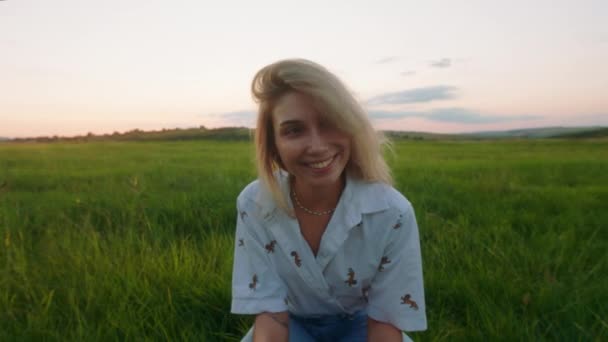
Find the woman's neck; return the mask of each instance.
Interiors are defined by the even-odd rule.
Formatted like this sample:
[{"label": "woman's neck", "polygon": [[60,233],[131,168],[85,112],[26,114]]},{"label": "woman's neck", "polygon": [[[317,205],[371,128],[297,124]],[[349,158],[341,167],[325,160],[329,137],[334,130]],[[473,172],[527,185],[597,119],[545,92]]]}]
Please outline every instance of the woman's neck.
[{"label": "woman's neck", "polygon": [[343,174],[335,183],[330,186],[316,187],[312,187],[305,184],[301,184],[297,182],[297,179],[292,180],[291,184],[292,188],[296,193],[298,199],[302,206],[312,210],[319,211],[334,209],[336,207],[342,192],[345,186],[345,177]]}]

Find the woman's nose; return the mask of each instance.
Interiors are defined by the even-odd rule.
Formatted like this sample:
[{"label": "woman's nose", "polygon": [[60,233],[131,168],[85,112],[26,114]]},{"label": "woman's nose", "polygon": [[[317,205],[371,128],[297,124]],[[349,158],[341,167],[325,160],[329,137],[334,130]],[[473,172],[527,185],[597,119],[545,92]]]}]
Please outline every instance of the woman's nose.
[{"label": "woman's nose", "polygon": [[319,130],[312,130],[311,133],[309,143],[309,150],[312,152],[322,152],[328,149],[328,145],[325,137],[323,133]]}]

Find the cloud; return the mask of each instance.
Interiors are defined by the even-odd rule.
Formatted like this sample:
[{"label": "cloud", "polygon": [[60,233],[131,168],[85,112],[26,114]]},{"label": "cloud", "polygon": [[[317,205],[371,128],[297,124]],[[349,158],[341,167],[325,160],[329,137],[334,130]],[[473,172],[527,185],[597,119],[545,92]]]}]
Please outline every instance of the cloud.
[{"label": "cloud", "polygon": [[521,121],[542,119],[542,116],[534,115],[499,116],[484,115],[477,112],[461,108],[444,108],[442,109],[436,109],[431,111],[426,117],[429,119],[436,121],[462,123],[478,124],[483,123],[495,123],[515,121]]},{"label": "cloud", "polygon": [[390,57],[385,57],[378,60],[373,63],[378,64],[385,64],[395,62],[399,60],[400,58],[401,57],[393,56],[388,56]]},{"label": "cloud", "polygon": [[383,94],[372,98],[367,101],[367,105],[398,104],[405,104],[412,103],[429,102],[437,100],[443,100],[455,98],[454,92],[458,89],[456,87],[440,85],[430,87],[416,88],[408,90]]},{"label": "cloud", "polygon": [[405,72],[401,72],[400,75],[404,77],[411,76],[415,75],[417,73],[414,71],[403,71]]},{"label": "cloud", "polygon": [[399,119],[409,117],[423,117],[426,115],[422,112],[410,111],[390,111],[376,110],[372,110],[368,112],[370,119]]},{"label": "cloud", "polygon": [[478,124],[497,123],[543,119],[542,116],[532,115],[502,116],[485,115],[474,111],[462,108],[441,108],[427,111],[386,111],[374,110],[369,113],[370,118],[375,119],[398,119],[410,117],[415,117],[424,118],[432,121],[467,124]]},{"label": "cloud", "polygon": [[452,62],[453,61],[449,58],[442,58],[440,59],[435,61],[431,61],[430,64],[431,67],[440,68],[447,68],[451,66]]},{"label": "cloud", "polygon": [[236,111],[219,113],[215,113],[203,114],[201,115],[205,120],[204,124],[209,124],[212,126],[237,126],[254,127],[257,115],[256,111],[250,110],[242,110],[240,111]]},{"label": "cloud", "polygon": [[[393,111],[385,110],[370,110],[368,113],[370,118],[374,120],[390,120],[408,118],[413,117],[426,119],[431,121],[451,123],[470,124],[486,124],[536,120],[545,119],[545,117],[537,115],[491,115],[464,108],[456,107],[447,107],[428,110],[397,110]],[[225,125],[238,126],[255,126],[256,112],[252,110],[243,110],[230,112],[212,114],[208,116],[218,119]],[[592,117],[604,118],[606,116],[601,116],[597,115]]]},{"label": "cloud", "polygon": [[257,114],[255,111],[248,110],[245,110],[241,111],[237,111],[214,114],[217,116],[227,120],[251,120],[255,119]]}]

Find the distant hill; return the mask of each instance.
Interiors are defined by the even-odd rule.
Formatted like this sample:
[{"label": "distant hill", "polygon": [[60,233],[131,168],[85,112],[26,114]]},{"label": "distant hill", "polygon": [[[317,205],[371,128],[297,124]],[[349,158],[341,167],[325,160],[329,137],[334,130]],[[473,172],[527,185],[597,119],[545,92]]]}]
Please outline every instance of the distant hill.
[{"label": "distant hill", "polygon": [[426,132],[404,131],[382,131],[386,136],[391,139],[401,139],[424,140],[434,140],[457,139],[467,139],[459,134],[452,134],[430,133]]},{"label": "distant hill", "polygon": [[194,140],[250,140],[254,130],[241,127],[231,127],[212,129],[208,129],[202,126],[197,128],[192,128],[182,129],[178,128],[174,129],[165,129],[157,131],[143,131],[137,129],[122,133],[116,132],[110,134],[96,135],[92,133],[83,136],[65,137],[44,137],[22,138],[13,139],[12,141],[19,142],[83,142],[106,141],[171,141]]},{"label": "distant hill", "polygon": [[468,133],[446,134],[420,132],[388,131],[383,132],[390,138],[395,139],[430,140],[444,140],[489,139],[531,139],[554,138],[587,138],[608,137],[608,127],[603,127],[596,126],[592,127],[548,127],[499,131],[487,131]]},{"label": "distant hill", "polygon": [[156,140],[168,141],[187,140],[209,139],[220,140],[250,140],[253,130],[242,127],[228,127],[213,129],[207,129],[203,127],[198,128],[178,129],[155,131],[142,131],[136,130],[124,133],[125,134],[116,134],[110,135],[111,139],[109,140],[128,140],[133,141]]},{"label": "distant hill", "polygon": [[491,131],[460,134],[463,136],[474,138],[574,138],[595,137],[608,136],[608,128],[604,127],[595,126],[591,127],[547,127],[526,129],[522,129],[502,131]]},{"label": "distant hill", "polygon": [[561,138],[593,138],[608,137],[608,127],[602,127],[597,129],[584,131],[565,133],[558,136],[556,137]]},{"label": "distant hill", "polygon": [[[229,127],[210,129],[202,127],[182,129],[178,128],[155,131],[143,131],[137,129],[122,133],[116,132],[109,134],[97,135],[90,133],[84,136],[64,137],[41,137],[9,139],[0,137],[0,141],[27,142],[83,142],[106,141],[172,141],[195,140],[233,140],[248,141],[252,140],[255,130],[243,127]],[[555,138],[572,139],[608,137],[608,127],[544,127],[542,128],[522,129],[503,131],[492,131],[456,134],[447,134],[405,131],[384,131],[387,137],[394,140],[469,140],[492,139],[532,139]]]}]

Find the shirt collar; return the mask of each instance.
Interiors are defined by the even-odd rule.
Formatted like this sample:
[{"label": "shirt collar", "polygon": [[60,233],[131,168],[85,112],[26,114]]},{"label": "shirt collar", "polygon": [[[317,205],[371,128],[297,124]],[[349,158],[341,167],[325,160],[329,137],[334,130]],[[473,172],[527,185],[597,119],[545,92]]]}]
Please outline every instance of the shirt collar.
[{"label": "shirt collar", "polygon": [[386,196],[385,191],[386,185],[376,182],[368,182],[351,177],[347,177],[347,182],[339,203],[340,206],[344,206],[344,220],[349,228],[361,222],[361,215],[377,212],[388,209],[389,205]]},{"label": "shirt collar", "polygon": [[[388,209],[389,205],[386,196],[386,185],[378,182],[368,182],[357,179],[351,176],[347,176],[345,188],[339,201],[338,206],[346,206],[342,211],[345,215],[344,219],[349,226],[353,226],[361,221],[361,215],[380,211]],[[270,192],[265,186],[261,186],[260,189],[258,200],[262,212],[262,216],[265,220],[269,220],[275,215],[277,210],[281,210],[277,205]],[[288,205],[292,204],[289,196],[290,186],[288,173],[284,171],[277,172],[277,180],[280,188],[283,194],[288,200]]]}]

